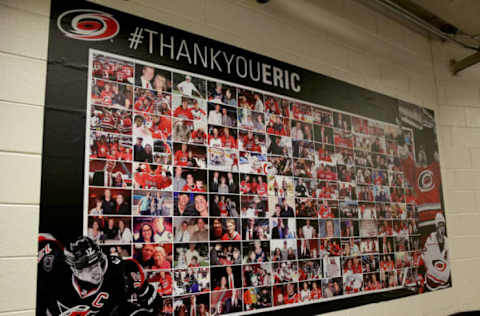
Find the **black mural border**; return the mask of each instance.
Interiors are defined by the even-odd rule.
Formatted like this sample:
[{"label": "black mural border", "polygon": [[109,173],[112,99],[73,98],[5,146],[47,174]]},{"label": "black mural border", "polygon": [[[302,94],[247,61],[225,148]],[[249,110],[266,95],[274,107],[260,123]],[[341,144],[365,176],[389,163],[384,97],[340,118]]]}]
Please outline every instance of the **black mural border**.
[{"label": "black mural border", "polygon": [[[230,45],[129,14],[85,1],[73,1],[51,0],[47,77],[45,104],[40,209],[40,233],[51,233],[58,239],[65,242],[83,233],[84,171],[85,135],[89,48],[96,49],[204,75],[275,93],[363,116],[394,124],[398,113],[398,106],[406,102],[264,56]],[[298,94],[240,78],[233,78],[227,74],[192,66],[187,63],[180,63],[155,55],[150,55],[146,49],[132,50],[128,47],[128,37],[136,25],[175,35],[188,41],[196,41],[257,60],[299,73],[301,77],[302,93]],[[81,41],[66,37],[57,27],[57,19],[61,13],[73,9],[93,9],[111,13],[120,23],[120,32],[115,38],[104,41]],[[368,304],[376,303],[417,294],[408,287],[379,293],[358,295],[305,305],[289,307],[273,311],[258,311],[265,315],[289,314],[298,312],[305,316],[341,310]],[[427,110],[432,116],[434,111]]]}]

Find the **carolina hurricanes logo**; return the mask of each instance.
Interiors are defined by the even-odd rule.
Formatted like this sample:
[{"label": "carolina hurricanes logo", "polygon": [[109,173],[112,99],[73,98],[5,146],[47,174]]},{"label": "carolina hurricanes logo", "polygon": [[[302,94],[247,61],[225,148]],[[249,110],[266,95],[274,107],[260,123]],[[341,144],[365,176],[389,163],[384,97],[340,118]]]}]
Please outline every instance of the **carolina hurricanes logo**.
[{"label": "carolina hurricanes logo", "polygon": [[435,268],[439,271],[442,272],[446,270],[447,266],[447,262],[446,262],[443,260],[433,260],[432,263]]},{"label": "carolina hurricanes logo", "polygon": [[118,21],[110,14],[95,10],[76,9],[76,10],[67,11],[60,15],[57,21],[58,28],[68,37],[81,40],[94,41],[106,40],[112,38],[118,34],[120,27]]},{"label": "carolina hurricanes logo", "polygon": [[433,179],[433,173],[432,171],[427,169],[421,172],[418,177],[418,186],[420,190],[420,191],[425,192],[429,191],[433,189],[435,185]]}]

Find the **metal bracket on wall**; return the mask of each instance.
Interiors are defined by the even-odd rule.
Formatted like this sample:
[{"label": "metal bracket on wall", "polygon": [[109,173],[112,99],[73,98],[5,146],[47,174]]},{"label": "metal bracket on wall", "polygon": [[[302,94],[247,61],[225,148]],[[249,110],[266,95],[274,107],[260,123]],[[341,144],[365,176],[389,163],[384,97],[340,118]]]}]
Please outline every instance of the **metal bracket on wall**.
[{"label": "metal bracket on wall", "polygon": [[480,63],[480,52],[478,52],[474,54],[466,57],[458,61],[453,59],[450,62],[450,68],[453,74],[455,75],[459,72],[465,70],[465,69],[474,65],[478,63]]}]

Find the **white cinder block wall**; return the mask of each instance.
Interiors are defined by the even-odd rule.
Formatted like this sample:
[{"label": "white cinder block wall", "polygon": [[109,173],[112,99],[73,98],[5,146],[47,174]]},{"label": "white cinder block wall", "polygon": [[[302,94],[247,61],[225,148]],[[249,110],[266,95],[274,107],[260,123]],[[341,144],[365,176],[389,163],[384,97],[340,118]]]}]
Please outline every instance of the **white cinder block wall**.
[{"label": "white cinder block wall", "polygon": [[[316,71],[351,83],[436,110],[439,127],[440,148],[453,273],[453,289],[342,311],[335,315],[446,315],[453,312],[480,308],[480,276],[477,272],[480,261],[479,247],[480,201],[480,67],[453,77],[448,73],[448,60],[452,57],[460,58],[468,53],[448,44],[433,42],[351,0],[273,0],[267,6],[258,6],[254,0],[133,0],[125,1],[97,0],[96,2],[238,46]],[[0,175],[0,315],[34,315],[35,297],[36,241],[38,225],[43,115],[49,14],[49,0],[0,0]]]}]

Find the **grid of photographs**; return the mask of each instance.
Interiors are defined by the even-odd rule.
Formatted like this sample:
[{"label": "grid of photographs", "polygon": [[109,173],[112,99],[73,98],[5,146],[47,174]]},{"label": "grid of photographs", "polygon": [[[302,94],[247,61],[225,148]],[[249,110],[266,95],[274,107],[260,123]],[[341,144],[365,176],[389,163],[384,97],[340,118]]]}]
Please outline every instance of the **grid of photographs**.
[{"label": "grid of photographs", "polygon": [[146,272],[150,282],[157,284],[158,294],[164,298],[164,313],[200,315],[233,313],[284,305],[318,302],[332,297],[397,288],[414,281],[421,253],[417,214],[412,190],[402,170],[403,158],[414,156],[413,134],[409,130],[377,121],[303,103],[179,71],[130,59],[97,53],[91,55],[90,91],[87,125],[85,203],[85,234],[99,243],[105,253],[136,259]]}]

